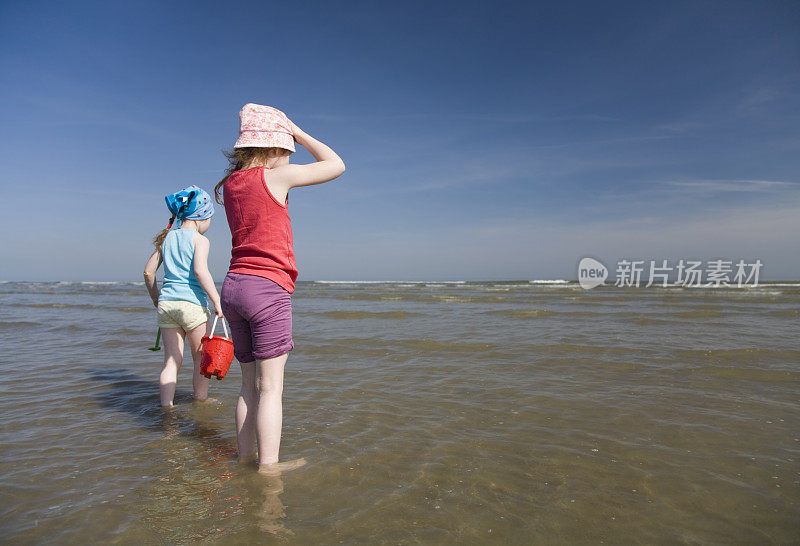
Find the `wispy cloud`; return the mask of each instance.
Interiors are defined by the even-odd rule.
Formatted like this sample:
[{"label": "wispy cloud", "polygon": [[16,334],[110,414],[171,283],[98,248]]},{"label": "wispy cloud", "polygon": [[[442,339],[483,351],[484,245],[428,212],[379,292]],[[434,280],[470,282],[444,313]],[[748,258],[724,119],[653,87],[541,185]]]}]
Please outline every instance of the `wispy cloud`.
[{"label": "wispy cloud", "polygon": [[710,127],[710,124],[697,121],[687,120],[682,121],[677,121],[660,124],[653,127],[658,131],[663,131],[680,134],[693,132]]},{"label": "wispy cloud", "polygon": [[396,185],[381,188],[375,193],[402,193],[428,191],[442,189],[450,187],[459,187],[483,183],[495,183],[513,177],[530,173],[529,168],[527,171],[516,165],[495,166],[494,165],[466,169],[459,173],[455,172],[445,177],[430,178],[413,184]]},{"label": "wispy cloud", "polygon": [[482,121],[515,124],[548,122],[567,121],[579,121],[603,123],[610,122],[618,122],[622,121],[620,118],[611,116],[590,113],[588,114],[517,114],[505,115],[483,114],[446,114],[442,116],[452,119],[461,119],[475,121]]},{"label": "wispy cloud", "polygon": [[736,107],[737,114],[744,116],[762,116],[765,110],[781,96],[781,93],[776,86],[763,86],[752,89],[745,90]]},{"label": "wispy cloud", "polygon": [[760,180],[691,180],[687,181],[670,181],[665,183],[669,186],[681,188],[691,191],[704,192],[764,192],[777,191],[791,189],[800,189],[800,183],[796,182]]},{"label": "wispy cloud", "polygon": [[62,127],[88,127],[107,128],[130,132],[167,141],[179,141],[186,135],[164,123],[147,122],[147,117],[132,106],[126,116],[123,109],[107,105],[93,104],[82,98],[76,99],[54,95],[42,95],[28,94],[22,98],[27,103],[27,107],[48,115],[41,115],[36,117],[15,122],[21,125],[31,125],[37,128]]},{"label": "wispy cloud", "polygon": [[[338,258],[344,263],[367,255],[368,278],[387,278],[398,271],[407,271],[406,275],[438,275],[444,278],[498,278],[498,264],[503,264],[502,275],[508,278],[573,278],[578,259],[588,254],[597,256],[609,267],[622,257],[641,259],[748,259],[760,258],[765,265],[764,279],[797,279],[800,271],[800,259],[794,250],[797,231],[800,227],[800,202],[777,206],[773,204],[740,206],[718,211],[701,211],[689,217],[664,215],[640,218],[597,212],[587,215],[573,215],[570,222],[538,215],[485,217],[479,222],[458,222],[445,225],[434,230],[417,226],[404,230],[377,228],[347,244],[337,246]],[[325,271],[328,266],[328,255],[320,242],[318,252],[308,252],[307,270]],[[402,266],[409,261],[420,265],[412,272]],[[343,266],[341,275],[347,275]]]},{"label": "wispy cloud", "polygon": [[601,123],[621,122],[621,118],[599,114],[495,114],[467,114],[440,112],[411,112],[402,114],[379,115],[322,114],[312,114],[294,113],[298,118],[337,122],[355,122],[412,119],[429,119],[477,121],[510,124],[539,123],[544,122],[579,121]]}]

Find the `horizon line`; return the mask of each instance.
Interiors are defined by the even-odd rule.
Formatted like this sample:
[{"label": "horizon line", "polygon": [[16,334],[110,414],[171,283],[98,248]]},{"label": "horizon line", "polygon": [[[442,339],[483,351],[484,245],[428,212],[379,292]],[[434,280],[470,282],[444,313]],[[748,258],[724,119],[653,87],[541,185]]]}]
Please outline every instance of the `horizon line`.
[{"label": "horizon line", "polygon": [[[313,280],[299,280],[294,283],[322,283],[326,284],[347,283],[360,283],[364,284],[373,283],[433,283],[456,284],[493,282],[502,282],[509,283],[518,282],[534,284],[564,284],[579,283],[579,279],[489,279],[467,280],[463,279],[457,280],[418,279],[372,280],[367,279],[357,280],[340,280],[317,279]],[[142,285],[145,281],[127,280],[0,280],[0,284],[17,283],[70,283],[93,284],[112,284],[125,283]],[[800,283],[800,278],[794,279],[759,279],[758,284],[769,283]],[[604,282],[604,286],[615,286],[614,282]],[[682,286],[670,282],[666,287]],[[729,282],[728,286],[736,286],[736,283]],[[215,281],[215,284],[221,284],[222,281]],[[696,287],[699,285],[691,285],[688,287]],[[752,286],[748,283],[742,286]],[[702,282],[700,286],[706,286]],[[719,285],[724,288],[727,285]],[[659,282],[658,286],[662,286]]]}]

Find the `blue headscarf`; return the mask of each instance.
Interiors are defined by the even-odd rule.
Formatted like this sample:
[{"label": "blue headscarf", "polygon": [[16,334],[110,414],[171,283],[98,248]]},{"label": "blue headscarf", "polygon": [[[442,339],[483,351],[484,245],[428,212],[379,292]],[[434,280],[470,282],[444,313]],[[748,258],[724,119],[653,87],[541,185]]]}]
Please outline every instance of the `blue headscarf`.
[{"label": "blue headscarf", "polygon": [[207,192],[195,185],[192,185],[182,190],[166,196],[165,200],[168,208],[177,221],[176,227],[180,227],[182,220],[204,220],[209,218],[213,215],[215,211],[212,199]]}]

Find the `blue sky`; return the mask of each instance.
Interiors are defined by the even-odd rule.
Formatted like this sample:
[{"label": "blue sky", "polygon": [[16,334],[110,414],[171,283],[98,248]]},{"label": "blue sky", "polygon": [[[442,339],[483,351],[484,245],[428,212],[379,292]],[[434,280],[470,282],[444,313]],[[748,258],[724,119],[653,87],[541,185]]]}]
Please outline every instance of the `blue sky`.
[{"label": "blue sky", "polygon": [[[0,4],[0,182],[2,189],[0,280],[140,280],[152,237],[168,219],[162,196],[194,183],[210,191],[227,165],[220,149],[231,147],[237,136],[238,110],[249,101],[278,107],[303,129],[335,149],[347,164],[346,174],[331,183],[291,190],[289,200],[300,279],[527,279],[574,278],[578,258],[591,254],[611,266],[620,259],[762,259],[762,279],[800,279],[800,2],[522,2],[518,3],[416,2],[389,3],[7,2]],[[212,275],[220,282],[229,260],[229,234],[221,206],[210,230]],[[300,147],[292,162],[314,161]]]}]

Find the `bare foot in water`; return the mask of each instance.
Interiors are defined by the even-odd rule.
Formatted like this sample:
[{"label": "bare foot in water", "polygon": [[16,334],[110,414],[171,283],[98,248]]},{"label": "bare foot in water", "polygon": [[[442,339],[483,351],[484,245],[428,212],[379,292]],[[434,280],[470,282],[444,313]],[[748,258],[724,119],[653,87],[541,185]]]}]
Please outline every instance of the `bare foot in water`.
[{"label": "bare foot in water", "polygon": [[222,404],[222,403],[219,399],[210,397],[204,398],[199,398],[193,397],[192,401],[197,404],[201,405],[205,404],[218,406]]},{"label": "bare foot in water", "polygon": [[304,466],[306,463],[305,457],[288,461],[281,461],[269,464],[259,464],[258,473],[260,474],[272,476],[279,475],[284,472],[292,470]]},{"label": "bare foot in water", "polygon": [[256,463],[257,461],[257,456],[254,454],[250,455],[238,455],[237,460],[239,463],[243,464],[247,464]]}]

